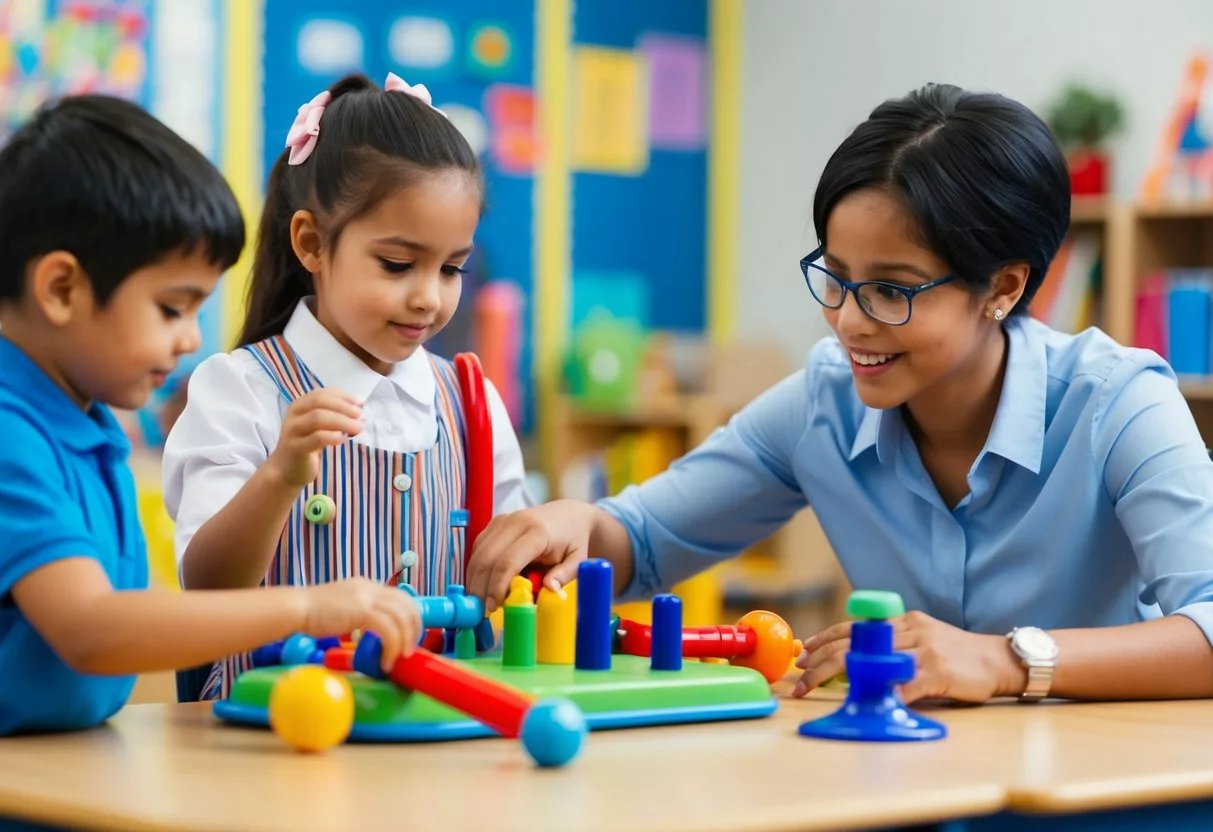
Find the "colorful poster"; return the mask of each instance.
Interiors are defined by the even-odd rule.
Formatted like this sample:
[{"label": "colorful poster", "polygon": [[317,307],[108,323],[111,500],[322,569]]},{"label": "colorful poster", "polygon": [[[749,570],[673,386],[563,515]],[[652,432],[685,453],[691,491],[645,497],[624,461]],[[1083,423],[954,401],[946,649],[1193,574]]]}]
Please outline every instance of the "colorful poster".
[{"label": "colorful poster", "polygon": [[146,105],[149,25],[152,0],[6,0],[0,3],[0,143],[46,99],[72,93],[97,92],[126,97]]},{"label": "colorful poster", "polygon": [[647,126],[647,74],[644,59],[632,51],[581,45],[574,53],[574,124],[572,138],[572,159],[575,170],[629,175],[637,175],[644,172],[648,164]]},{"label": "colorful poster", "polygon": [[649,137],[652,147],[677,150],[698,150],[706,146],[706,117],[707,105],[706,52],[703,42],[694,38],[657,34],[647,34],[638,39],[638,49],[647,59],[649,74]]},{"label": "colorful poster", "polygon": [[532,88],[517,85],[497,84],[489,87],[485,94],[485,108],[489,118],[493,159],[502,172],[512,175],[532,175],[537,161],[537,145],[535,127],[535,96]]}]

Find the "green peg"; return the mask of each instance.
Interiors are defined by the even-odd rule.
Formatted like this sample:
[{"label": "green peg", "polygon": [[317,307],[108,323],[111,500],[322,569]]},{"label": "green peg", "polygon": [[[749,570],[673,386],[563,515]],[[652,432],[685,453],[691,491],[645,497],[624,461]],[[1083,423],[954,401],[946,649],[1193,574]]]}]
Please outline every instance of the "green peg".
[{"label": "green peg", "polygon": [[886,620],[904,614],[905,610],[903,600],[898,593],[889,591],[869,590],[859,590],[853,592],[849,597],[846,608],[847,614],[852,618],[858,620]]}]

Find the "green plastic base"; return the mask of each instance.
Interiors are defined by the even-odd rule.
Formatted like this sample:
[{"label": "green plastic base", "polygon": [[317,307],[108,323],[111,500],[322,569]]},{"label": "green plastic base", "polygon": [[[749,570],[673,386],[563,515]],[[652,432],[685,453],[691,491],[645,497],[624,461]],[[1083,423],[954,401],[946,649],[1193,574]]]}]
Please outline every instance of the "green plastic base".
[{"label": "green plastic base", "polygon": [[[760,717],[773,713],[777,706],[767,682],[754,670],[726,665],[687,661],[679,671],[651,671],[648,658],[623,655],[612,655],[612,668],[607,671],[581,671],[572,666],[540,665],[527,669],[503,668],[499,652],[462,662],[479,673],[511,685],[540,699],[551,697],[569,698],[583,710],[591,730]],[[348,673],[355,698],[355,728],[350,737],[356,741],[428,741],[488,736],[492,733],[455,710],[425,696],[406,691],[389,682]],[[215,715],[227,721],[265,726],[268,722],[267,708],[273,684],[290,667],[270,667],[247,671],[235,681],[228,700],[215,703]]]}]

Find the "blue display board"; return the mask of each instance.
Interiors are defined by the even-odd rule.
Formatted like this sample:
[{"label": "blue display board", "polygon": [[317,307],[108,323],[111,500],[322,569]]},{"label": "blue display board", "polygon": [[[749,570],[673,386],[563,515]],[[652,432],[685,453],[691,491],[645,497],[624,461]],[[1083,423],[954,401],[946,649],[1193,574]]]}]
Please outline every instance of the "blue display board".
[{"label": "blue display board", "polygon": [[[268,173],[280,152],[298,107],[350,70],[362,71],[378,84],[392,71],[411,84],[426,84],[436,105],[450,113],[469,138],[483,130],[487,201],[460,309],[445,332],[430,345],[435,352],[448,356],[469,346],[474,290],[488,280],[507,279],[517,284],[528,299],[532,297],[534,249],[534,169],[527,159],[525,135],[508,136],[509,131],[530,132],[532,121],[525,112],[534,90],[534,0],[449,0],[429,3],[373,0],[266,0],[264,70],[264,170]],[[518,375],[522,402],[530,403],[530,378],[533,299],[523,309]],[[531,408],[525,405],[520,428],[530,424]],[[506,142],[504,151],[494,142]]]},{"label": "blue display board", "polygon": [[[656,112],[644,128],[648,159],[642,170],[634,174],[574,170],[572,200],[573,321],[590,301],[579,300],[577,275],[584,275],[583,293],[632,298],[643,294],[646,311],[641,322],[649,328],[702,332],[706,321],[707,135],[706,113],[709,103],[707,50],[708,0],[612,0],[612,2],[575,2],[573,22],[574,48],[589,45],[629,50],[645,58],[645,40],[653,37],[702,51],[701,77],[673,79],[680,86],[662,91],[662,66],[650,63],[652,88],[647,91]],[[670,110],[684,107],[691,96],[697,97],[702,141],[678,134],[682,124],[696,115],[683,113],[675,124]],[[603,292],[603,286],[613,280],[626,281],[615,293]],[[671,64],[684,58],[670,54]]]}]

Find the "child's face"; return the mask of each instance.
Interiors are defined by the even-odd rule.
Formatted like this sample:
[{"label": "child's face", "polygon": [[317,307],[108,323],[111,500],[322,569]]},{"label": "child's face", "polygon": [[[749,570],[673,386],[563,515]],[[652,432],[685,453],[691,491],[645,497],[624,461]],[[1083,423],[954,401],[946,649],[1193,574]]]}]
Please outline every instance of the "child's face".
[{"label": "child's face", "polygon": [[459,303],[462,285],[462,267],[470,255],[481,209],[481,195],[477,183],[460,170],[423,175],[415,184],[386,198],[370,212],[346,225],[334,250],[326,250],[319,259],[320,267],[316,276],[318,319],[344,345],[376,371],[386,374],[394,364],[404,360],[448,323]]},{"label": "child's face", "polygon": [[90,291],[84,294],[72,316],[61,328],[62,337],[57,339],[56,361],[65,382],[81,402],[100,401],[123,409],[136,409],[145,405],[154,389],[163,384],[182,356],[198,350],[201,340],[198,319],[199,308],[215,287],[221,273],[203,257],[172,255],[127,277],[103,307],[97,304]]},{"label": "child's face", "polygon": [[[856,389],[865,405],[878,409],[897,407],[940,390],[939,384],[965,375],[964,369],[981,360],[985,335],[998,331],[992,322],[982,322],[983,298],[974,294],[956,280],[930,289],[912,298],[910,321],[899,327],[876,322],[862,312],[850,292],[839,309],[823,309],[825,318],[851,356]],[[920,285],[949,274],[948,265],[913,239],[911,218],[899,201],[880,190],[863,190],[843,198],[833,210],[828,219],[826,265],[834,273],[849,281],[880,280],[907,286]],[[867,354],[860,360],[869,363],[886,354],[895,357],[879,366],[862,366],[856,360],[857,354]]]}]

